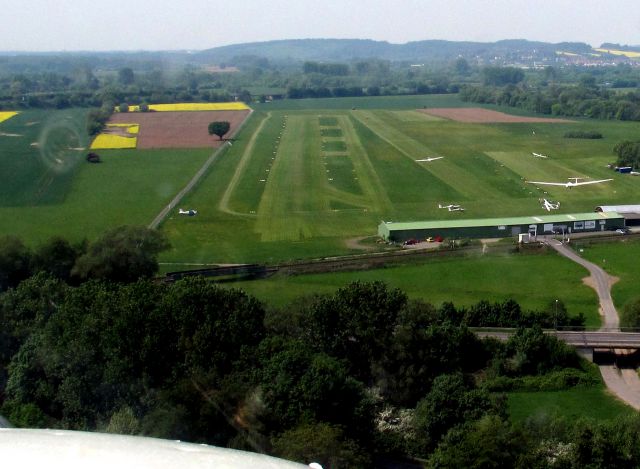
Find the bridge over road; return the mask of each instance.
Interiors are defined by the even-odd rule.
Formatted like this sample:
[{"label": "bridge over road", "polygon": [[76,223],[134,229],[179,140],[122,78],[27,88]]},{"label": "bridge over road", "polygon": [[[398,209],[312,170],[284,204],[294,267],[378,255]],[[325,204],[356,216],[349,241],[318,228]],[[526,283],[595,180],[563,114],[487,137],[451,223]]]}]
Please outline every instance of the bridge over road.
[{"label": "bridge over road", "polygon": [[[626,332],[599,330],[597,331],[545,331],[546,334],[553,335],[569,345],[582,349],[631,349],[635,350],[640,349],[640,332]],[[515,334],[515,330],[499,330],[495,329],[491,331],[475,331],[476,335],[481,338],[490,337],[505,341]]]}]

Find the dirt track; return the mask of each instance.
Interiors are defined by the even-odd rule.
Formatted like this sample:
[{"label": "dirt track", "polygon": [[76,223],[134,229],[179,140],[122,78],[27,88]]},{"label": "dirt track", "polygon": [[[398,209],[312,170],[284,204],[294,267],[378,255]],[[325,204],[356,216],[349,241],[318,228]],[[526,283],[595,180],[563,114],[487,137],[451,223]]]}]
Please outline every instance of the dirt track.
[{"label": "dirt track", "polygon": [[481,108],[426,108],[418,111],[434,116],[465,123],[569,123],[573,121],[561,119],[518,116]]}]

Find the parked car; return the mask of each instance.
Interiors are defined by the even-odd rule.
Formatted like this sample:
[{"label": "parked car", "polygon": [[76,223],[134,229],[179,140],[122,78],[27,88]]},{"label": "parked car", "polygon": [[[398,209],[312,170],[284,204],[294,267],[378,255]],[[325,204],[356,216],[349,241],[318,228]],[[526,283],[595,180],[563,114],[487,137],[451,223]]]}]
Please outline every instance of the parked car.
[{"label": "parked car", "polygon": [[630,229],[625,227],[625,228],[616,229],[615,231],[616,233],[624,235],[632,233]]}]

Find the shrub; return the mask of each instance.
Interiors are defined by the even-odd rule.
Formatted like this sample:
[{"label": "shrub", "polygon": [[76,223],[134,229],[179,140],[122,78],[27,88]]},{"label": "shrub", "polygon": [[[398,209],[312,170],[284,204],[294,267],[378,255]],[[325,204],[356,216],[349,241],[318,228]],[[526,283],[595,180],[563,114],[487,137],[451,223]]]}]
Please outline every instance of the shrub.
[{"label": "shrub", "polygon": [[595,131],[569,131],[564,134],[564,138],[588,139],[602,139],[603,137],[602,133]]}]

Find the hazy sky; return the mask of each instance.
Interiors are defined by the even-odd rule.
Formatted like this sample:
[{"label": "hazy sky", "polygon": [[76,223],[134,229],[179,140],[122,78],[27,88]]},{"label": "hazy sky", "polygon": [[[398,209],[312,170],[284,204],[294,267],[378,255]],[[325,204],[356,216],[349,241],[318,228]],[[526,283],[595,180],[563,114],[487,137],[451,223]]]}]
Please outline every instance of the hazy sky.
[{"label": "hazy sky", "polygon": [[296,38],[365,38],[399,43],[429,39],[484,41],[520,38],[550,42],[579,41],[596,46],[604,42],[627,44],[640,44],[640,1],[635,0],[361,0],[42,0],[0,0],[0,50],[32,51],[75,50],[154,50],[203,49],[237,43]]}]

